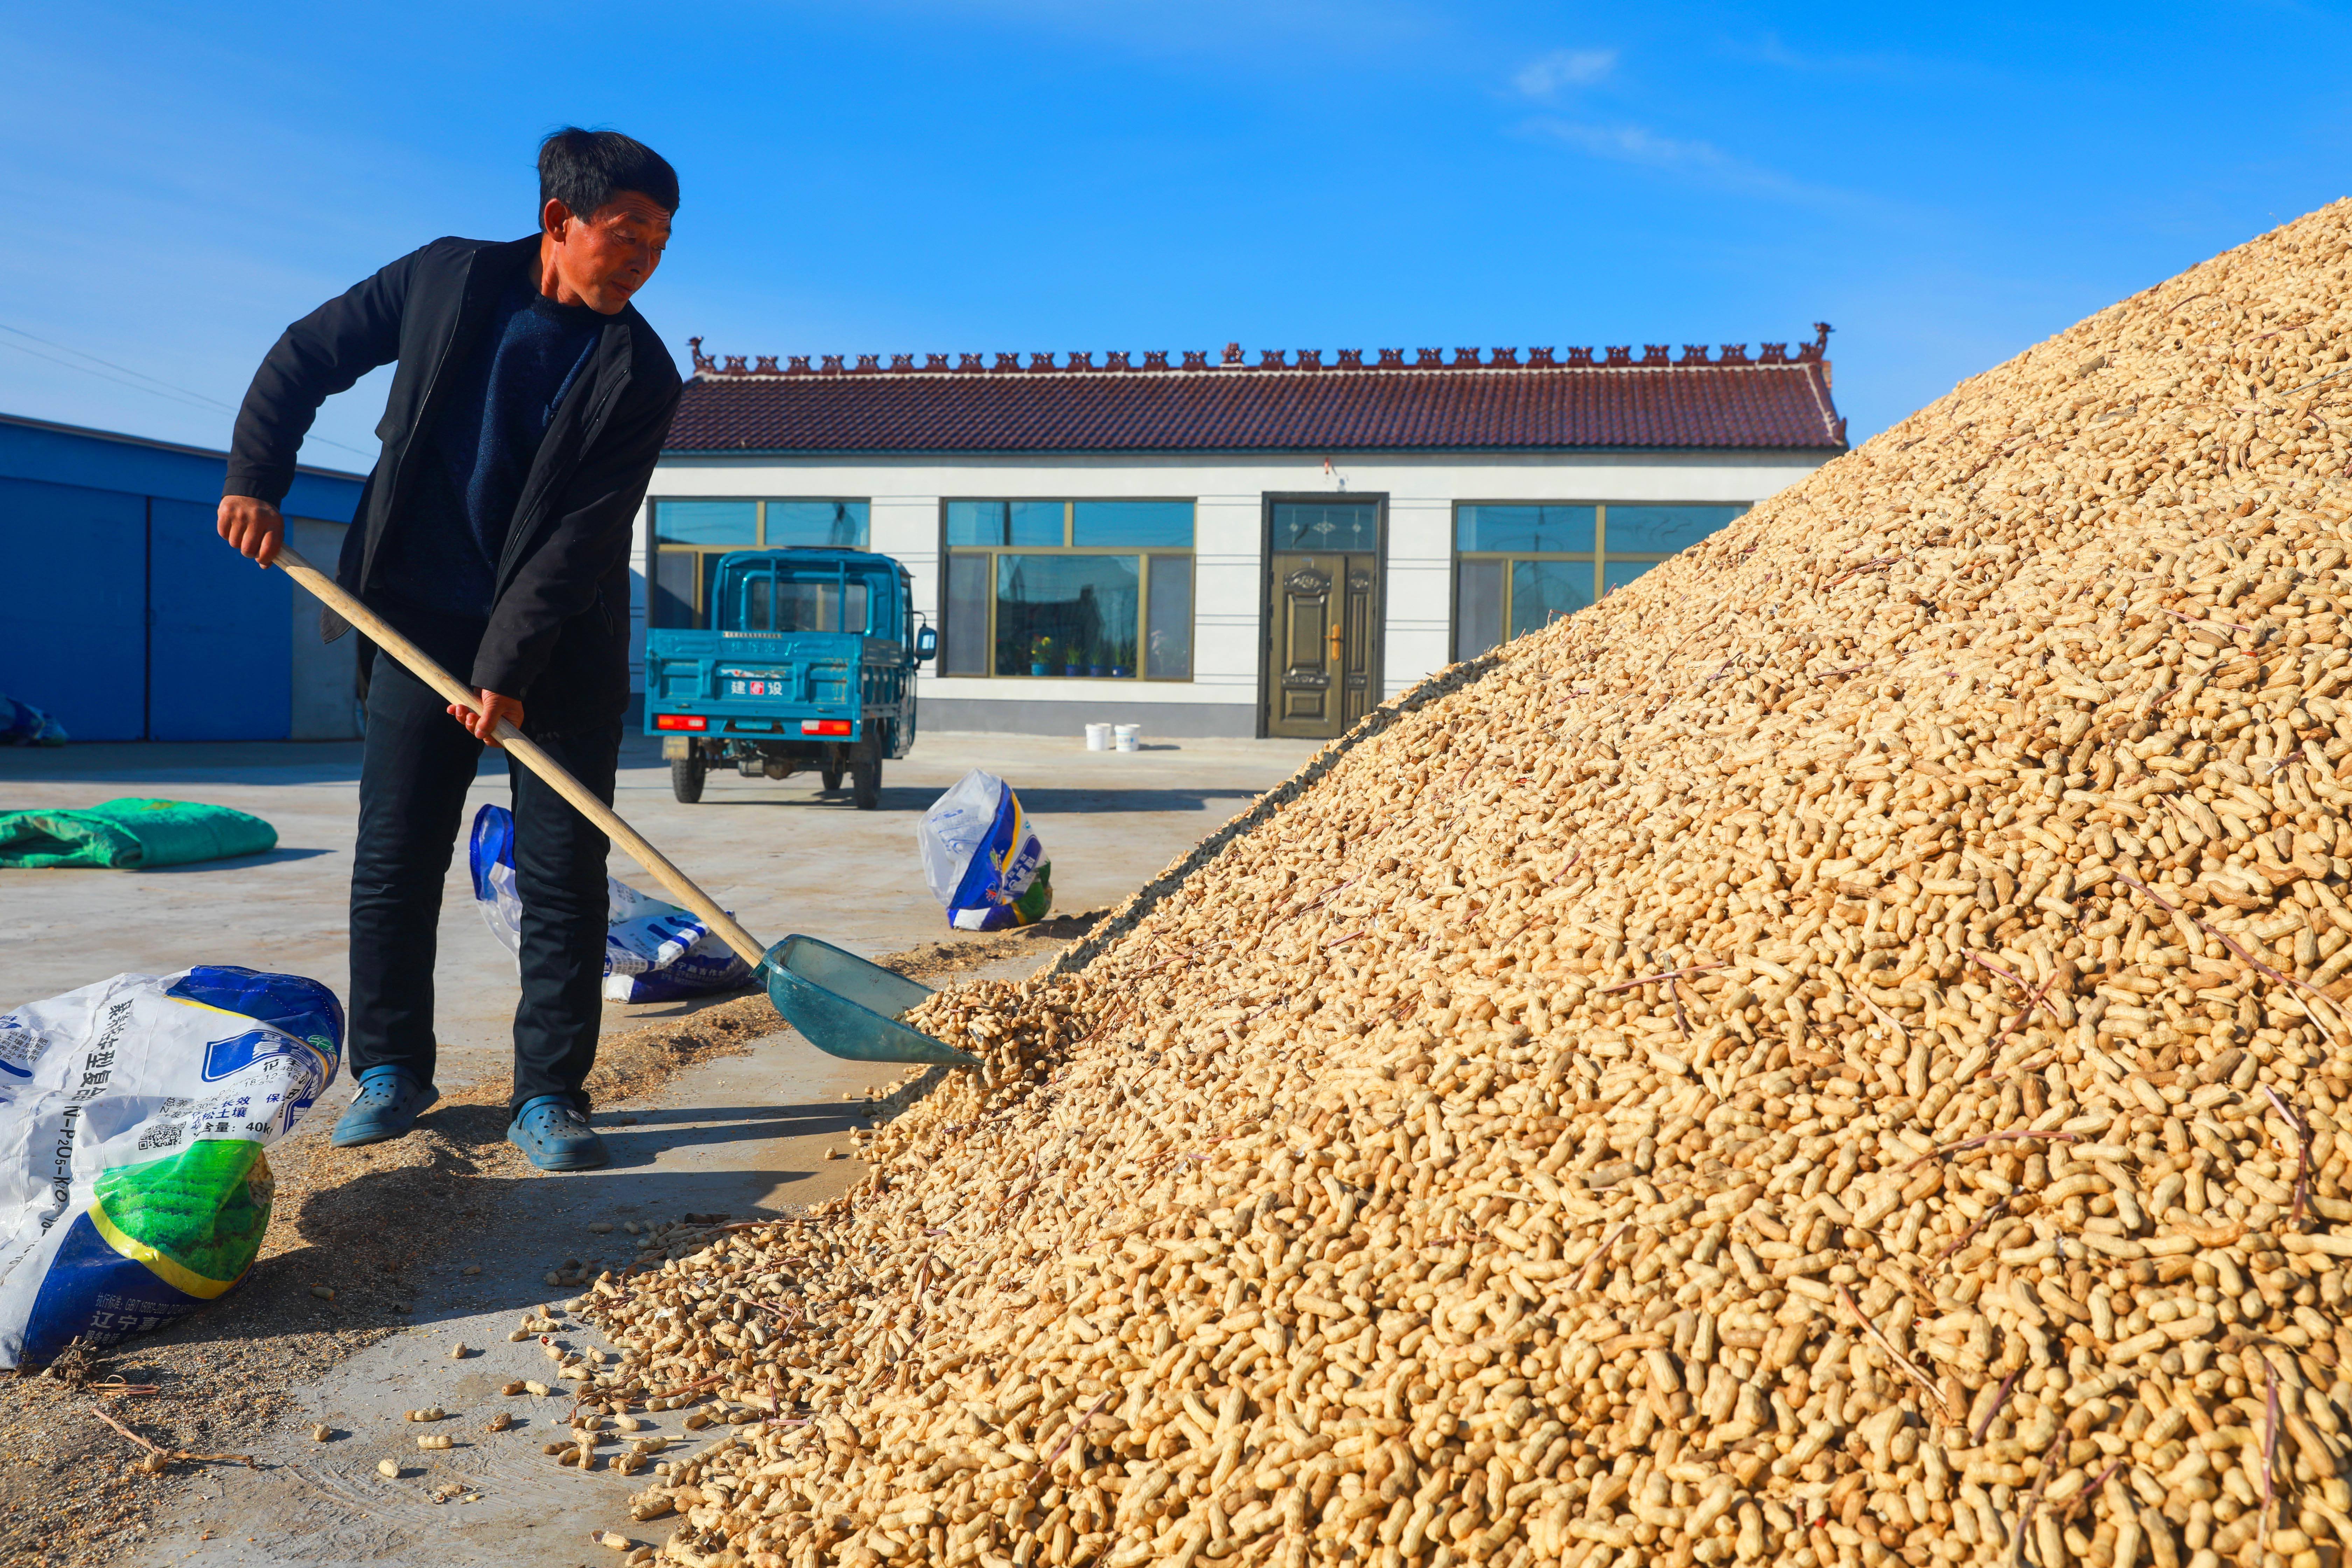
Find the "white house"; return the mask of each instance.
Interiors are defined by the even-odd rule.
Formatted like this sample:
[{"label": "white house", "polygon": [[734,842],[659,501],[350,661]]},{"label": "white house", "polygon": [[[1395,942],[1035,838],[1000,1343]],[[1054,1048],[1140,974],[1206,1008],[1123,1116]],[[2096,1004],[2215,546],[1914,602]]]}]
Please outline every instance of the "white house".
[{"label": "white house", "polygon": [[1162,736],[1328,736],[1437,668],[1590,603],[1845,449],[1822,326],[1811,344],[1684,348],[1493,350],[1340,352],[1185,353],[993,355],[856,356],[711,359],[695,339],[695,367],[640,523],[639,626],[697,625],[710,566],[729,548],[830,543],[866,546],[903,562],[941,645],[919,689],[924,728],[1070,734],[1087,721],[1134,722]]}]

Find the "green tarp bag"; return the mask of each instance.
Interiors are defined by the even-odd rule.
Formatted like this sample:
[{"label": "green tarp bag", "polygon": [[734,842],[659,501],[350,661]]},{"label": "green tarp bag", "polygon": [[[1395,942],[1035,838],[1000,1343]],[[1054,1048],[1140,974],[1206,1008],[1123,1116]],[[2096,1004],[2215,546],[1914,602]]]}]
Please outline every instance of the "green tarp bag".
[{"label": "green tarp bag", "polygon": [[0,812],[0,868],[76,867],[111,868],[145,868],[261,853],[277,847],[277,830],[262,819],[226,806],[164,800],[121,798],[87,808]]}]

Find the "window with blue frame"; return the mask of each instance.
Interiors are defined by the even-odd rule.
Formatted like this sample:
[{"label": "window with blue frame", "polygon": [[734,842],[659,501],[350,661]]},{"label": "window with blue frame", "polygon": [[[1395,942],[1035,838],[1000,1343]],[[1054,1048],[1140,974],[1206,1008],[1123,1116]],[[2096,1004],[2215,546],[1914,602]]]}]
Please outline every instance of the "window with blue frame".
[{"label": "window with blue frame", "polygon": [[951,500],[944,502],[942,523],[947,559],[940,664],[942,675],[1188,680],[1192,678],[1194,505],[1187,500]]},{"label": "window with blue frame", "polygon": [[709,499],[656,498],[652,500],[653,538],[648,573],[648,625],[655,627],[693,628],[708,625],[718,561],[730,550],[807,546],[866,549],[869,526],[869,502],[863,499]]},{"label": "window with blue frame", "polygon": [[1747,504],[1520,503],[1462,503],[1455,507],[1454,659],[1471,658],[1584,607],[1746,512]]}]

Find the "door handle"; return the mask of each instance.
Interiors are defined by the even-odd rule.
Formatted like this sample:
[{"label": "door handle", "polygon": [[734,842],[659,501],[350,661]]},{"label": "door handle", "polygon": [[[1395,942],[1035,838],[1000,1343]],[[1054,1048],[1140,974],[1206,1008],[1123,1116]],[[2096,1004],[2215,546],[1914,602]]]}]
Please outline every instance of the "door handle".
[{"label": "door handle", "polygon": [[1339,665],[1343,658],[1344,635],[1343,628],[1335,623],[1328,631],[1328,662],[1335,667]]}]

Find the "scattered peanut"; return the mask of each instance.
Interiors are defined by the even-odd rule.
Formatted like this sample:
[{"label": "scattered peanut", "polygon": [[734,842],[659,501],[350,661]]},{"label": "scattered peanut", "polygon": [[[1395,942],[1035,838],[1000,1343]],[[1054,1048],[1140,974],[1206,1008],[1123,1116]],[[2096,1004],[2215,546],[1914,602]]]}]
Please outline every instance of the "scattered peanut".
[{"label": "scattered peanut", "polygon": [[402,1473],[401,1468],[395,1461],[385,1459],[379,1462],[376,1467],[378,1473],[388,1479],[397,1479]]}]

